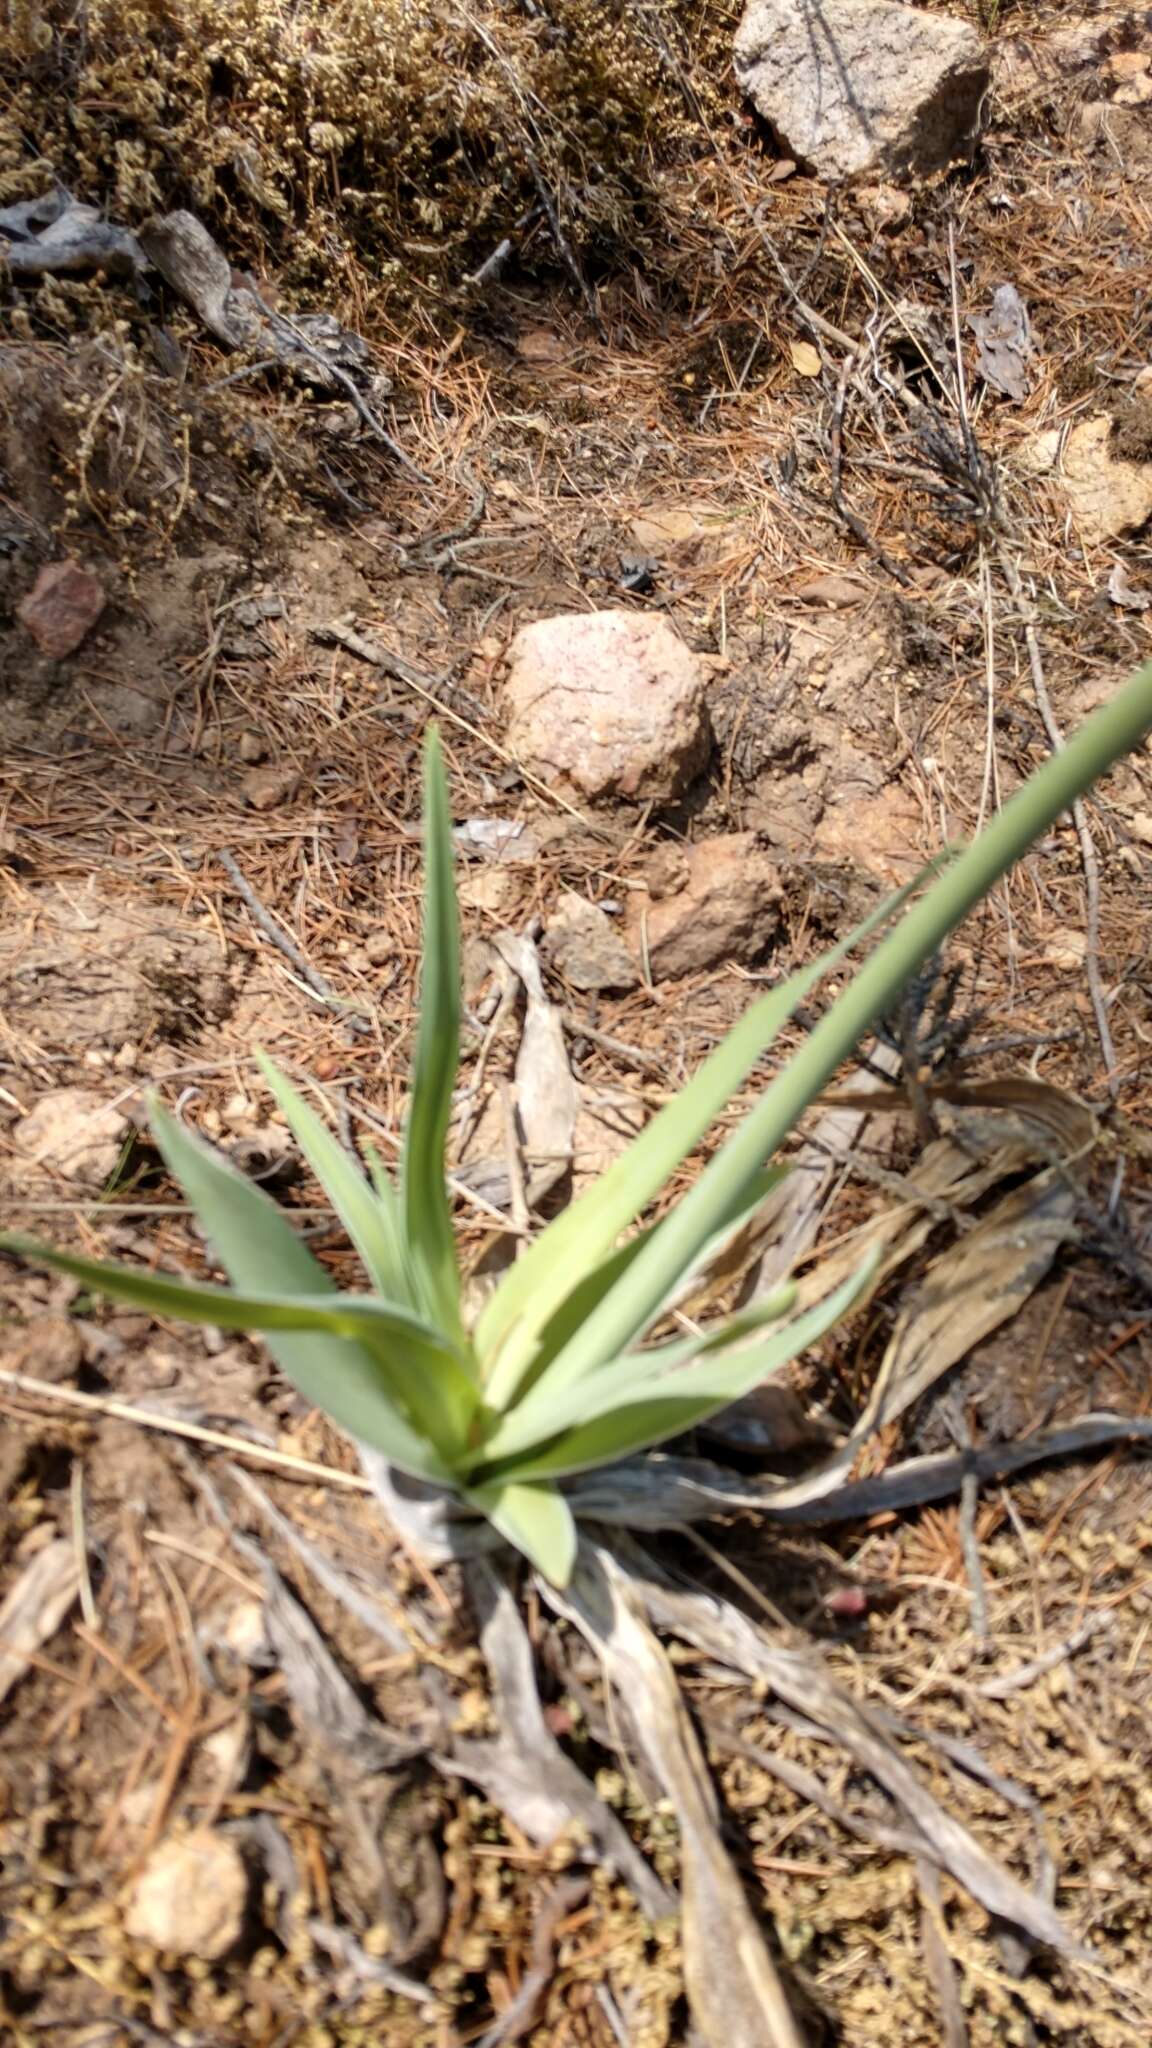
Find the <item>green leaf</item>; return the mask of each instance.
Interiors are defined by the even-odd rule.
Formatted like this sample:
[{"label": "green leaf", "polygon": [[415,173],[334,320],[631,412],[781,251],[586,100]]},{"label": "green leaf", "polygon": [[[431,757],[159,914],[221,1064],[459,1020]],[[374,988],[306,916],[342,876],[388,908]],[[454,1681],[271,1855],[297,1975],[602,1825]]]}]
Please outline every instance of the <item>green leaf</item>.
[{"label": "green leaf", "polygon": [[445,1149],[459,1058],[460,990],[458,915],[452,868],[451,816],[438,727],[428,727],[425,750],[425,891],[420,1011],[401,1176],[406,1241],[425,1293],[424,1306],[457,1338],[462,1334],[459,1278],[445,1168]]},{"label": "green leaf", "polygon": [[[626,1272],[641,1249],[661,1226],[659,1221],[637,1233],[578,1281],[540,1332],[530,1367],[524,1372],[516,1391],[516,1410],[529,1393],[547,1379],[547,1367],[575,1335],[597,1305]],[[704,1272],[777,1184],[785,1177],[788,1169],[781,1165],[753,1175],[738,1200],[734,1201],[690,1273],[680,1275],[673,1293],[679,1294],[682,1285]],[[488,1389],[488,1405],[493,1406]]]},{"label": "green leaf", "polygon": [[268,1056],[258,1049],[256,1058],[296,1140],[335,1209],[375,1288],[385,1298],[413,1306],[411,1283],[394,1195],[391,1206],[378,1195],[329,1129]]},{"label": "green leaf", "polygon": [[[269,1346],[286,1375],[315,1406],[325,1411],[355,1439],[374,1446],[405,1471],[442,1483],[450,1476],[433,1446],[411,1427],[382,1384],[378,1359],[360,1344],[335,1331],[334,1321],[353,1337],[358,1332],[354,1317],[341,1315],[346,1306],[336,1294],[271,1302],[247,1299],[230,1292],[62,1253],[14,1234],[0,1235],[0,1248],[73,1275],[99,1293],[143,1308],[151,1313],[229,1328],[276,1330],[277,1338]],[[283,1334],[291,1331],[308,1332],[306,1336]]]},{"label": "green leaf", "polygon": [[153,1100],[149,1105],[150,1122],[159,1150],[174,1179],[182,1186],[219,1261],[236,1287],[247,1292],[317,1296],[336,1292],[333,1281],[294,1231],[275,1201]]},{"label": "green leaf", "polygon": [[[159,1149],[175,1179],[183,1186],[225,1272],[240,1292],[254,1295],[336,1297],[332,1281],[270,1198],[157,1104],[152,1105],[151,1120]],[[467,1440],[476,1403],[475,1392],[458,1361],[454,1374],[415,1365],[404,1371],[402,1410],[416,1418],[442,1459],[451,1460]],[[283,1333],[269,1346],[282,1369],[312,1400],[336,1416],[334,1401],[315,1374],[316,1335]],[[341,1365],[337,1339],[326,1361],[333,1381]],[[380,1352],[376,1370],[393,1371],[390,1359]]]},{"label": "green leaf", "polygon": [[575,1523],[566,1499],[554,1486],[511,1479],[470,1489],[465,1497],[553,1584],[561,1589],[569,1583],[578,1545]]},{"label": "green leaf", "polygon": [[395,1179],[377,1149],[371,1143],[364,1143],[364,1154],[368,1165],[374,1191],[383,1216],[384,1225],[397,1248],[397,1256],[405,1274],[408,1298],[416,1309],[422,1307],[421,1290],[412,1269],[412,1263],[405,1237],[403,1210]]},{"label": "green leaf", "polygon": [[650,1386],[641,1399],[627,1389],[597,1416],[559,1435],[553,1442],[476,1476],[481,1481],[554,1479],[607,1464],[679,1434],[716,1413],[756,1387],[826,1333],[851,1306],[871,1277],[875,1261],[869,1261],[834,1293],[764,1341],[751,1345],[731,1357],[711,1358],[668,1376],[666,1392],[662,1385]]},{"label": "green leaf", "polygon": [[[832,950],[753,1004],[680,1092],[655,1117],[603,1176],[549,1225],[513,1265],[478,1317],[474,1339],[491,1406],[507,1410],[532,1363],[538,1335],[570,1290],[572,1273],[607,1255],[625,1229],[648,1206],[744,1081],[808,992],[856,946],[886,921],[948,856],[941,856],[904,888],[893,895]],[[718,1202],[711,1222],[714,1230],[725,1212]],[[655,1233],[645,1249],[650,1254],[662,1233]],[[754,1168],[762,1166],[769,1151],[762,1150]],[[605,1347],[604,1356],[624,1347],[618,1344]]]},{"label": "green leaf", "polygon": [[[600,1301],[631,1264],[653,1231],[659,1228],[658,1223],[638,1232],[589,1271],[580,1276],[540,1333],[531,1368],[525,1373],[518,1390],[518,1401],[537,1386],[552,1357],[565,1347]],[[490,1399],[490,1390],[486,1388],[486,1399]]]},{"label": "green leaf", "polygon": [[683,1368],[696,1359],[726,1351],[788,1313],[795,1299],[796,1287],[790,1282],[752,1309],[733,1316],[721,1324],[677,1341],[638,1352],[627,1352],[554,1395],[546,1378],[508,1412],[482,1448],[485,1462],[521,1456],[531,1445],[546,1442],[562,1431],[618,1407],[655,1381]]},{"label": "green leaf", "polygon": [[253,1294],[160,1271],[143,1270],[66,1253],[13,1233],[0,1233],[0,1247],[65,1272],[96,1288],[134,1302],[158,1315],[234,1330],[311,1330],[367,1342],[376,1337],[412,1345],[415,1350],[456,1362],[447,1339],[405,1307],[374,1295],[349,1295],[333,1290],[314,1296]]},{"label": "green leaf", "polygon": [[[621,1359],[631,1367],[644,1369],[637,1372],[636,1383],[664,1372],[675,1370],[699,1356],[729,1348],[757,1330],[782,1319],[794,1306],[798,1289],[794,1281],[787,1280],[751,1308],[733,1314],[721,1323],[664,1344],[624,1353]],[[605,1364],[580,1385],[586,1393],[615,1369],[614,1364]]]}]

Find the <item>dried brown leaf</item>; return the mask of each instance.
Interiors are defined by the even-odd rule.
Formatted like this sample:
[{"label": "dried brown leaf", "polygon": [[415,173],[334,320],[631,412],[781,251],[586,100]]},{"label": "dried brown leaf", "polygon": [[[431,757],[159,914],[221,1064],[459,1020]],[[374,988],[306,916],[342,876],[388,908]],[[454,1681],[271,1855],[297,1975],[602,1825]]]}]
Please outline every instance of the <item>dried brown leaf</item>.
[{"label": "dried brown leaf", "polygon": [[793,366],[800,375],[806,378],[816,378],[820,376],[822,366],[819,351],[809,342],[795,340],[789,344],[789,354]]},{"label": "dried brown leaf", "polygon": [[970,316],[968,324],[977,338],[979,371],[984,380],[994,389],[1017,403],[1024,403],[1029,391],[1028,365],[1033,349],[1031,325],[1027,309],[1015,286],[1007,282],[994,289],[990,312]]},{"label": "dried brown leaf", "polygon": [[872,1428],[882,1427],[900,1415],[991,1332],[1017,1313],[1047,1274],[1059,1247],[1072,1235],[1076,1205],[1075,1190],[1049,1170],[1004,1197],[978,1225],[934,1261],[911,1303],[901,1312],[881,1366],[878,1393],[869,1405]]}]

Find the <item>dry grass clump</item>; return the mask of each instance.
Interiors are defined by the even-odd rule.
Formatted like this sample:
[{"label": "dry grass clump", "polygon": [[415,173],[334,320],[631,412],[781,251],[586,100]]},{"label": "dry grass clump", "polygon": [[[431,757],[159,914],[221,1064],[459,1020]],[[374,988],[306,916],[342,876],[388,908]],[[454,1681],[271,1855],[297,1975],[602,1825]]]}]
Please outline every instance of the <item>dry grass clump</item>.
[{"label": "dry grass clump", "polygon": [[[620,249],[667,264],[670,232],[658,174],[700,138],[698,93],[724,93],[732,9],[724,0],[653,0],[637,9],[616,0],[557,0],[544,12],[488,0],[451,0],[439,9],[407,0],[308,0],[292,10],[273,0],[95,0],[79,11],[63,0],[17,6],[0,61],[6,106],[0,118],[0,201],[40,189],[55,175],[129,225],[158,209],[187,204],[214,229],[235,260],[284,268],[287,282],[336,298],[421,289],[442,297],[529,213],[534,252],[553,265],[568,238],[590,265]],[[683,83],[690,49],[693,86]]]}]

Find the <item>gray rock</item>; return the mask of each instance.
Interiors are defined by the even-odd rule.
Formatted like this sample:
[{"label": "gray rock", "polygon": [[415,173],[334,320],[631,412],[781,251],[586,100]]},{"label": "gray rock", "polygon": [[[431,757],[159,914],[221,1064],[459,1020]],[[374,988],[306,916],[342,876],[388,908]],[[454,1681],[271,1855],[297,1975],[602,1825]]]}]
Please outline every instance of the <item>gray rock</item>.
[{"label": "gray rock", "polygon": [[749,0],[735,41],[735,69],[741,85],[775,133],[784,151],[830,182],[865,175],[922,174],[963,155],[977,129],[989,78],[989,58],[982,40],[967,23],[886,0]]},{"label": "gray rock", "polygon": [[605,910],[570,891],[560,897],[555,916],[548,923],[542,949],[549,964],[579,991],[625,991],[635,987],[640,979],[636,962]]}]

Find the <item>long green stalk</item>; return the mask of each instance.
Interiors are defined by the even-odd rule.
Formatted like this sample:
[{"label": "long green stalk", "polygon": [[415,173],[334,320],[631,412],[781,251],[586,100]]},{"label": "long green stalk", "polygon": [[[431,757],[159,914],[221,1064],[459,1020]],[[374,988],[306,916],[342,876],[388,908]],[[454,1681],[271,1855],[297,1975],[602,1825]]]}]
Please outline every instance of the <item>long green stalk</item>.
[{"label": "long green stalk", "polygon": [[708,1237],[715,1211],[718,1183],[758,1169],[790,1132],[801,1110],[816,1097],[878,1017],[890,1009],[912,976],[1040,835],[1115,761],[1138,745],[1152,725],[1152,665],[1148,663],[1029,780],[852,977],[845,990],[751,1112],[631,1264],[627,1295],[614,1290],[601,1302],[550,1369],[549,1384],[555,1390],[632,1341],[636,1331],[650,1320],[664,1296],[669,1269],[688,1268]]}]

